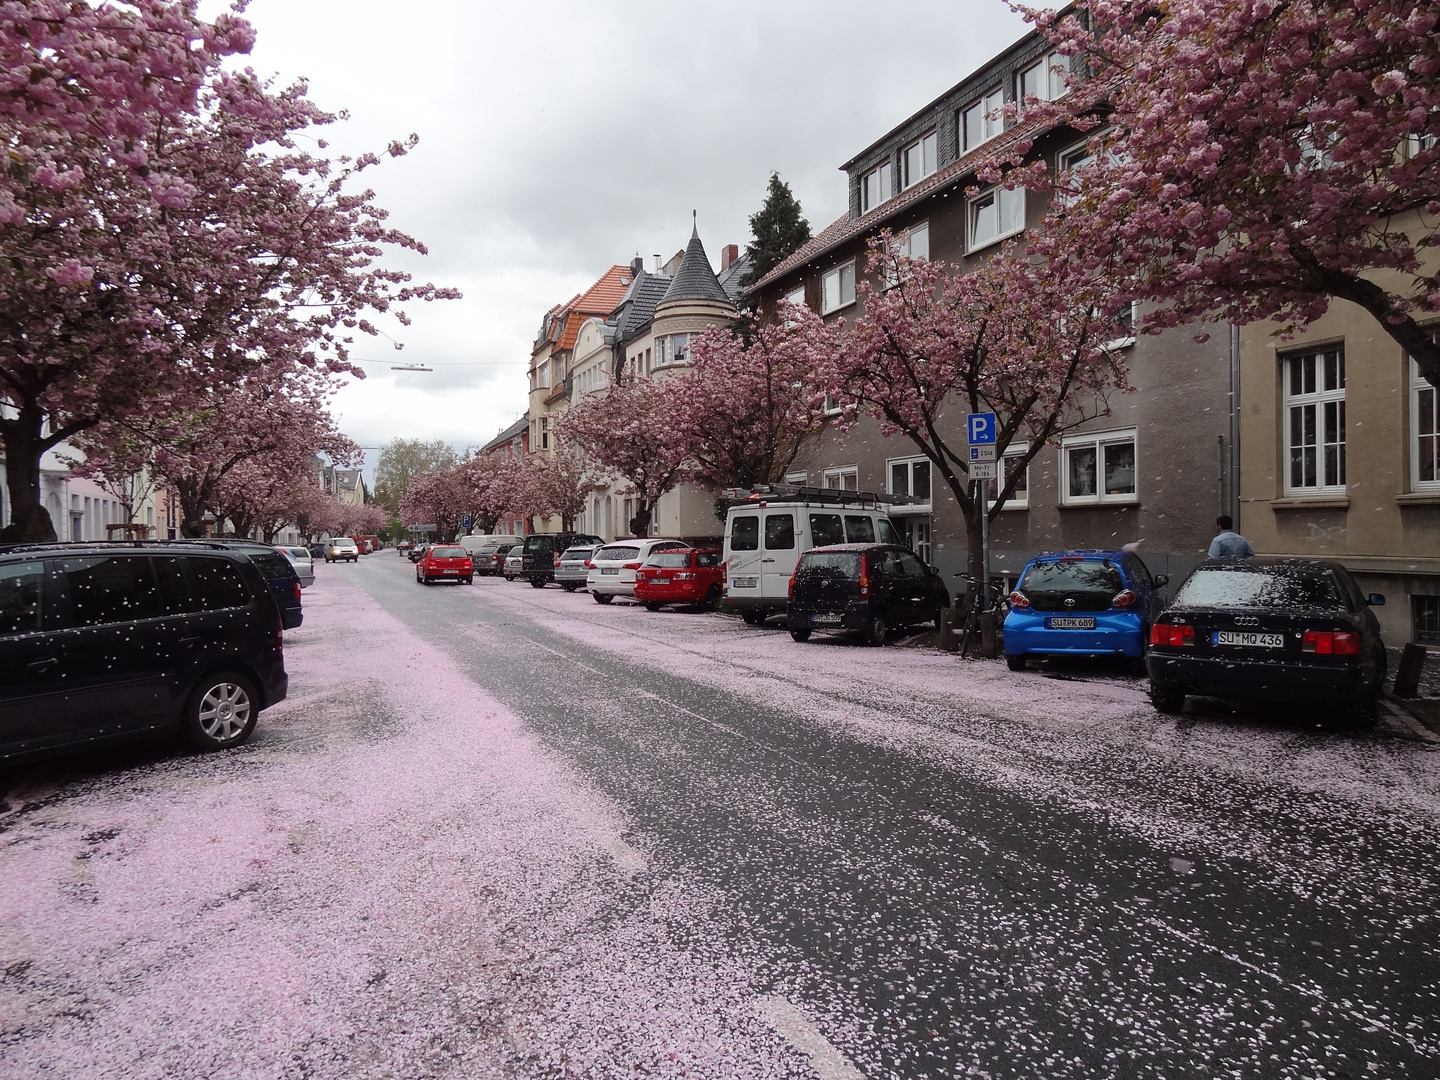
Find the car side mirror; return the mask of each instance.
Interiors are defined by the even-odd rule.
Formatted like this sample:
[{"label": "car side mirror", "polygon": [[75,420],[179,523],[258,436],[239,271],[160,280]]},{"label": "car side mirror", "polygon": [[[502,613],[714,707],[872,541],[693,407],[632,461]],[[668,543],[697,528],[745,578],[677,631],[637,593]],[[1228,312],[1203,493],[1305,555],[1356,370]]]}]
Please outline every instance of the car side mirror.
[{"label": "car side mirror", "polygon": [[1162,587],[1168,584],[1170,580],[1169,576],[1164,574],[1159,574],[1154,577],[1154,583],[1157,588]]},{"label": "car side mirror", "polygon": [[1386,601],[1384,594],[1372,593],[1368,595],[1366,602],[1368,606],[1384,606]]},{"label": "car side mirror", "polygon": [[941,575],[939,569],[932,565],[927,565],[927,569],[930,576],[935,577],[940,577]]}]

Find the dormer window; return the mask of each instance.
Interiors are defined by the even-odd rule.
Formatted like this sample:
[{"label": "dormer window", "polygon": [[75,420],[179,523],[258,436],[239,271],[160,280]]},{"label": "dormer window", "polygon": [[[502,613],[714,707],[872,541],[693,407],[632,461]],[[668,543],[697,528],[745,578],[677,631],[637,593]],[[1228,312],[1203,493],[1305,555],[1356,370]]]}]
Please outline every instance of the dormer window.
[{"label": "dormer window", "polygon": [[902,190],[908,188],[936,171],[937,164],[938,140],[936,132],[931,131],[903,150],[901,161],[902,169]]},{"label": "dormer window", "polygon": [[1043,101],[1057,100],[1069,92],[1066,78],[1069,68],[1068,59],[1058,52],[1052,52],[1020,72],[1017,78],[1017,97],[1021,100],[1033,98]]},{"label": "dormer window", "polygon": [[970,151],[992,138],[1002,133],[1004,127],[1003,106],[1003,91],[997,87],[963,111],[961,124],[965,151]]},{"label": "dormer window", "polygon": [[891,198],[894,192],[891,163],[887,161],[863,176],[861,183],[861,213],[865,213]]}]

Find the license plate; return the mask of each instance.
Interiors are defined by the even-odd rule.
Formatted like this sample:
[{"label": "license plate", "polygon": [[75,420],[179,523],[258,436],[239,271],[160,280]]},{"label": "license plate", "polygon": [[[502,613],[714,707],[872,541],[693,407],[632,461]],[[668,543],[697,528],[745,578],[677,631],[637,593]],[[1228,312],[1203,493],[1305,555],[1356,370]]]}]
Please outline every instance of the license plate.
[{"label": "license plate", "polygon": [[734,588],[746,589],[758,587],[758,577],[735,577],[732,584]]},{"label": "license plate", "polygon": [[811,616],[811,623],[817,625],[826,625],[839,624],[842,620],[842,616],[838,614],[817,614]]},{"label": "license plate", "polygon": [[1215,631],[1212,635],[1212,643],[1216,645],[1229,645],[1249,647],[1278,648],[1283,648],[1284,638],[1282,634],[1272,634],[1252,632],[1226,631]]},{"label": "license plate", "polygon": [[458,569],[445,569],[443,572],[446,574],[456,574],[460,573]]},{"label": "license plate", "polygon": [[1051,617],[1046,620],[1047,628],[1054,629],[1079,630],[1091,630],[1096,628],[1096,619],[1092,617]]},{"label": "license plate", "polygon": [[618,575],[619,572],[619,568],[601,568],[601,575]]},{"label": "license plate", "polygon": [[656,585],[666,585],[670,584],[670,579],[666,578],[657,578],[652,579],[651,584]]}]

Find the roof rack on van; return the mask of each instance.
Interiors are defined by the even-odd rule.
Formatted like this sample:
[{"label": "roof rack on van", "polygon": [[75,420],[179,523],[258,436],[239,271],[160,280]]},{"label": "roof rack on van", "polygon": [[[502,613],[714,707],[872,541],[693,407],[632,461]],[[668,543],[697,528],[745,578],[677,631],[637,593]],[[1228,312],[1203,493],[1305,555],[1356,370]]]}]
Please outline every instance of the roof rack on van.
[{"label": "roof rack on van", "polygon": [[725,489],[723,493],[726,498],[739,502],[750,501],[790,500],[848,505],[877,509],[883,506],[928,503],[930,500],[920,500],[898,495],[883,495],[872,492],[821,488],[788,484],[764,484]]}]

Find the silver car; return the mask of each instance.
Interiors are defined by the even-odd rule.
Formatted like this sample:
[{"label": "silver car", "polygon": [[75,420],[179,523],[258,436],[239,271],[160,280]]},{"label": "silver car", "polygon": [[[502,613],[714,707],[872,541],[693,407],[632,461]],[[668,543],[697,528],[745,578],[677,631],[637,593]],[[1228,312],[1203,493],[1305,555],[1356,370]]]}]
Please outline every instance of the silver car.
[{"label": "silver car", "polygon": [[565,591],[570,592],[585,588],[589,569],[589,560],[597,549],[597,545],[586,545],[568,548],[562,554],[558,568],[554,571],[554,579]]},{"label": "silver car", "polygon": [[523,558],[523,545],[516,545],[507,556],[504,562],[503,575],[506,581],[514,581],[521,571]]},{"label": "silver car", "polygon": [[299,578],[302,589],[309,587],[315,580],[313,558],[307,547],[287,546],[278,548],[290,561],[294,567]]}]

